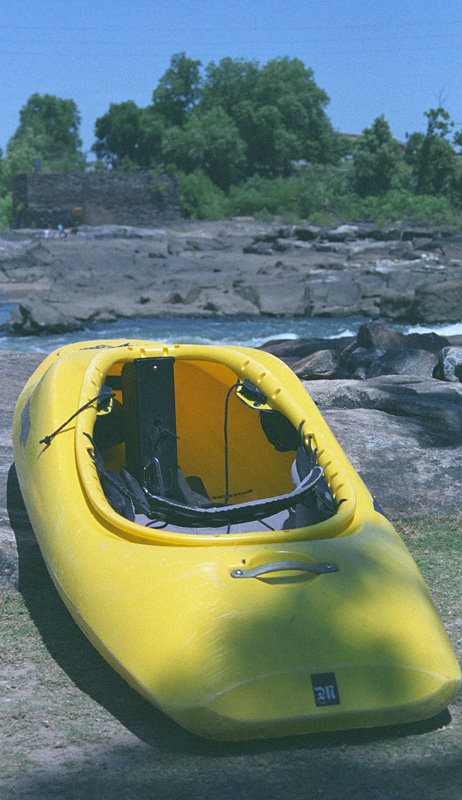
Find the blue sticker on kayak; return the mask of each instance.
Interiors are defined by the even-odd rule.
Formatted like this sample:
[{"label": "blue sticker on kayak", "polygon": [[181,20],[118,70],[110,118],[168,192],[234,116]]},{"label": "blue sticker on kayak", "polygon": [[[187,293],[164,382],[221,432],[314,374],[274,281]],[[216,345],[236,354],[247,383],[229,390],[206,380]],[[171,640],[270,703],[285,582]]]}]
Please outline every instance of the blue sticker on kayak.
[{"label": "blue sticker on kayak", "polygon": [[340,704],[340,699],[335,674],[336,673],[330,672],[328,673],[322,673],[311,675],[311,679],[312,683],[316,706],[320,707]]}]

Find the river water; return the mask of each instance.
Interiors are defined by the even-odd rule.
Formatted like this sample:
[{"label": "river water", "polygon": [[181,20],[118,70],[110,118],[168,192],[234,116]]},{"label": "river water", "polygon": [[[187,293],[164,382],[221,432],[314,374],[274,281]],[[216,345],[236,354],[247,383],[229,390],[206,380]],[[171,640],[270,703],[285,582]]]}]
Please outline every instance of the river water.
[{"label": "river water", "polygon": [[[257,347],[272,339],[319,338],[336,338],[342,336],[355,336],[360,325],[368,320],[362,317],[313,317],[309,318],[295,317],[237,317],[201,318],[171,316],[173,317],[121,319],[116,322],[90,326],[84,330],[60,335],[22,336],[11,335],[0,329],[0,350],[31,351],[49,353],[65,344],[93,339],[141,339],[172,343],[223,344]],[[386,325],[403,332],[436,330],[443,335],[462,335],[462,324],[436,326],[432,328],[395,323],[387,320]],[[0,325],[8,318],[12,305],[0,304]]]}]

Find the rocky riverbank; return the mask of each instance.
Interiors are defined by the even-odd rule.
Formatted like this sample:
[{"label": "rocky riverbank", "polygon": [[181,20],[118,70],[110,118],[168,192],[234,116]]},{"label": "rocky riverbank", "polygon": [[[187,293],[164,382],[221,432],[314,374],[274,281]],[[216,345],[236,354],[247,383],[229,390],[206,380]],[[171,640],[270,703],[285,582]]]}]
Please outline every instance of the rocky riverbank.
[{"label": "rocky riverbank", "polygon": [[18,303],[7,325],[9,330],[23,334],[81,329],[91,321],[108,321],[123,317],[173,315],[213,316],[242,314],[257,315],[342,316],[355,315],[412,321],[429,324],[462,320],[462,233],[419,227],[379,229],[371,223],[325,228],[310,226],[286,226],[240,218],[215,222],[185,222],[180,228],[149,230],[120,226],[82,227],[65,238],[47,237],[43,231],[13,231],[0,234],[0,302]]},{"label": "rocky riverbank", "polygon": [[[285,360],[300,377],[348,456],[385,512],[392,520],[449,515],[462,508],[461,480],[462,466],[462,337],[445,338],[432,334],[405,336],[373,322],[363,325],[355,339],[335,340],[297,340],[270,343],[264,348]],[[3,351],[0,369],[2,392],[0,404],[0,591],[16,591],[18,584],[18,561],[15,535],[21,535],[21,543],[33,542],[33,535],[29,527],[15,479],[11,433],[13,413],[17,398],[26,380],[43,358],[41,354]]]}]

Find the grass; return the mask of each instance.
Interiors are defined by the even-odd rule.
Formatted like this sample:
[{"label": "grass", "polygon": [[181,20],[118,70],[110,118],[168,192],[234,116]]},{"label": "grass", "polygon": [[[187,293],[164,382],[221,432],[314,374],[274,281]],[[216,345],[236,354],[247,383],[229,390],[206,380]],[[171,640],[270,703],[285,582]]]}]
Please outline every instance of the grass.
[{"label": "grass", "polygon": [[462,649],[462,604],[460,600],[462,581],[462,511],[449,518],[441,520],[434,519],[403,523],[397,527],[416,562],[428,587],[431,587],[431,594],[434,602],[445,625],[459,627],[458,641],[453,641],[454,646],[459,645],[459,656]]},{"label": "grass", "polygon": [[[3,743],[0,752],[0,795],[3,800],[47,800],[51,798],[101,800],[133,798],[163,800],[261,800],[282,796],[288,800],[426,800],[437,796],[443,800],[460,800],[462,765],[462,698],[460,693],[451,707],[452,720],[445,712],[436,719],[412,725],[234,744],[206,742],[184,731],[134,693],[99,656],[72,621],[51,584],[33,539],[18,536],[21,594],[5,596],[0,603],[0,713]],[[462,614],[460,595],[462,571],[462,514],[447,519],[401,524],[400,531],[420,568],[460,658],[462,651]]]}]

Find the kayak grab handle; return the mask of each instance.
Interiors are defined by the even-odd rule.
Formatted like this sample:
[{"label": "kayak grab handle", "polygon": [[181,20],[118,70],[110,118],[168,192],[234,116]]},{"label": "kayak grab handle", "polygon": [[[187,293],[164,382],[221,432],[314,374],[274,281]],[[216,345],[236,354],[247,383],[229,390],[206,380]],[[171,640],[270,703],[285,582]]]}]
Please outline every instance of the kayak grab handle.
[{"label": "kayak grab handle", "polygon": [[260,565],[254,568],[242,569],[233,569],[230,574],[234,578],[255,578],[266,574],[283,571],[303,571],[312,572],[318,574],[323,574],[337,571],[337,567],[333,563],[315,564],[302,561],[279,561]]}]

